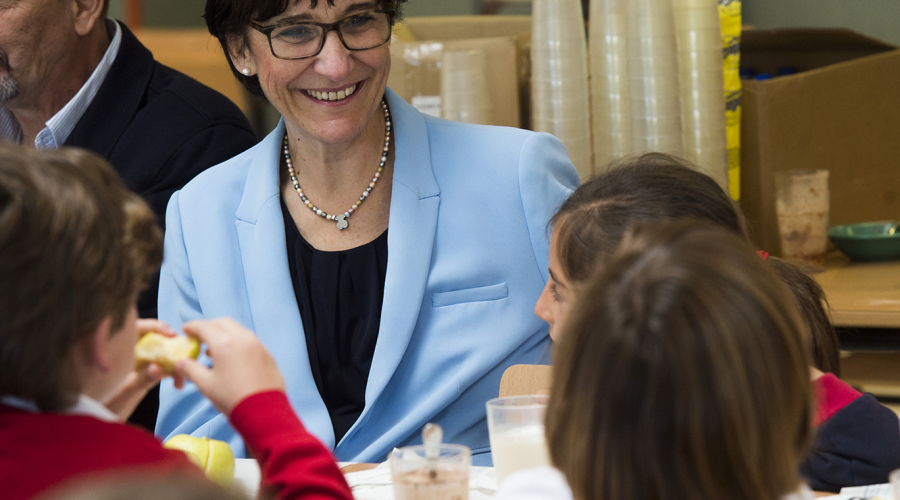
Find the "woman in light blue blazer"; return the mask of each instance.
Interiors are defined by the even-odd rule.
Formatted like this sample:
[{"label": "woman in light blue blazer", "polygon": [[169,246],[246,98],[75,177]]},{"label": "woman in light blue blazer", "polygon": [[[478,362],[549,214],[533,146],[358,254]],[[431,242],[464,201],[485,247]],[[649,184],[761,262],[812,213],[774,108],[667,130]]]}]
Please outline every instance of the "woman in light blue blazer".
[{"label": "woman in light blue blazer", "polygon": [[[422,425],[432,421],[443,426],[446,441],[470,445],[477,465],[490,463],[484,402],[497,395],[501,375],[509,365],[547,360],[548,326],[531,312],[547,279],[547,221],[579,182],[562,143],[551,136],[515,129],[453,123],[421,114],[385,86],[390,65],[388,41],[398,1],[380,0],[375,7],[346,0],[295,3],[272,0],[207,0],[206,17],[211,32],[220,39],[238,78],[252,91],[267,98],[284,116],[279,126],[256,147],[201,174],[170,199],[159,299],[160,318],[174,326],[193,319],[229,316],[255,331],[271,352],[285,377],[289,399],[309,430],[333,450],[338,461],[381,461],[393,447],[419,442]],[[178,390],[162,385],[157,433],[163,436],[186,433],[229,441],[238,456],[244,456],[243,444],[225,419],[194,387]]]}]

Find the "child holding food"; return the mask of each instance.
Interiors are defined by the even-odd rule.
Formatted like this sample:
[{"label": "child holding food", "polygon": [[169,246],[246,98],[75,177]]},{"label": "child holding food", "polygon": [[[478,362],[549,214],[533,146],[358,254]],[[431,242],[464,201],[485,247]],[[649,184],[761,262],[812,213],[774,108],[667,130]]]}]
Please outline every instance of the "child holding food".
[{"label": "child holding food", "polygon": [[[164,449],[154,435],[122,423],[123,417],[162,370],[158,363],[149,363],[140,376],[135,375],[134,345],[152,322],[138,326],[135,298],[162,260],[162,237],[152,210],[136,195],[126,189],[110,166],[96,155],[79,150],[35,151],[0,145],[0,411],[0,496],[9,500],[27,499],[75,478],[129,470],[164,476],[187,474],[204,481],[200,470],[180,451]],[[227,319],[189,323],[183,329],[208,345],[216,366],[210,369],[191,360],[168,359],[164,351],[156,360],[173,362],[179,385],[185,375],[192,379],[243,436],[260,461],[264,483],[281,498],[350,500],[352,494],[328,451],[305,430],[288,403],[277,367],[253,334]]]}]

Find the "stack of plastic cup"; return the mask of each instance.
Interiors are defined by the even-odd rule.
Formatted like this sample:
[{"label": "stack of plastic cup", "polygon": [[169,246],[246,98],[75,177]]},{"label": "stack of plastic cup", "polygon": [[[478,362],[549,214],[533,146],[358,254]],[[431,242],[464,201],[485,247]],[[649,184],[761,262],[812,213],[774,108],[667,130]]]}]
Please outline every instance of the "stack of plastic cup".
[{"label": "stack of plastic cup", "polygon": [[632,150],[630,98],[628,89],[626,0],[591,0],[590,9],[589,42],[594,163],[594,172],[603,172],[611,161],[629,154]]},{"label": "stack of plastic cup", "polygon": [[727,149],[721,27],[718,9],[718,0],[672,0],[678,45],[678,58],[680,70],[681,98],[683,117],[685,157],[695,163],[716,180],[724,189],[728,190],[728,156]]},{"label": "stack of plastic cup", "polygon": [[563,142],[572,161],[583,180],[592,175],[592,156],[588,74],[587,63],[587,46],[580,0],[533,0],[532,52],[532,118],[534,130],[553,134]]},{"label": "stack of plastic cup", "polygon": [[628,22],[628,68],[632,123],[632,145],[635,153],[656,151],[682,156],[684,151],[682,132],[679,77],[677,59],[677,44],[671,0],[628,0],[626,9]]},{"label": "stack of plastic cup", "polygon": [[468,123],[485,124],[491,124],[491,107],[488,87],[486,65],[486,56],[483,49],[458,50],[444,51],[441,61],[441,116],[446,119]]}]

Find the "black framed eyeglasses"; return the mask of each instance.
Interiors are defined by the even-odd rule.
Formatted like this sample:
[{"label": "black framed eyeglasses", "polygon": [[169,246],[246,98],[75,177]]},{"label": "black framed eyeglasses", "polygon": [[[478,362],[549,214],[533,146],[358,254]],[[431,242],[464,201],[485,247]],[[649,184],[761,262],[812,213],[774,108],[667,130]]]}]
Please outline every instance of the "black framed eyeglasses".
[{"label": "black framed eyeglasses", "polygon": [[267,36],[273,56],[280,59],[293,60],[308,58],[318,55],[324,47],[326,36],[330,31],[336,31],[341,42],[348,50],[357,51],[375,48],[387,42],[391,36],[391,26],[394,10],[377,10],[353,14],[334,23],[301,22],[263,26],[251,21],[250,26]]}]

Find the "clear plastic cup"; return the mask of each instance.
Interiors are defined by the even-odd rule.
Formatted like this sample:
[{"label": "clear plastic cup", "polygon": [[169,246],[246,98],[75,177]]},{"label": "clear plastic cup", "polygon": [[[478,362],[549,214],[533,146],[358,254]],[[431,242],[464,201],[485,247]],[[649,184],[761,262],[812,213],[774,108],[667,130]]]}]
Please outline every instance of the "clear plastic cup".
[{"label": "clear plastic cup", "polygon": [[551,113],[555,116],[561,113],[572,113],[572,115],[560,117],[570,119],[588,119],[588,113],[579,113],[579,111],[583,111],[582,107],[587,105],[588,101],[588,97],[586,91],[581,95],[573,95],[575,94],[557,96],[557,93],[545,92],[538,90],[534,90],[534,95],[544,97],[539,101],[535,101],[533,107],[536,113]]},{"label": "clear plastic cup", "polygon": [[598,38],[610,36],[616,36],[623,37],[627,36],[627,16],[623,14],[613,14],[607,13],[605,16],[599,13],[596,15],[592,15],[590,21],[588,34],[589,36],[589,41],[593,39],[594,34],[598,34]]},{"label": "clear plastic cup", "polygon": [[681,106],[677,99],[667,98],[649,97],[651,98],[644,98],[632,99],[630,105],[632,116],[636,118],[644,117],[667,116],[680,116],[682,111]]},{"label": "clear plastic cup", "polygon": [[705,126],[695,128],[691,130],[685,130],[684,135],[684,144],[686,152],[694,151],[697,152],[708,149],[727,149],[725,125],[724,121],[719,125],[720,129],[716,127],[711,123],[704,124]]},{"label": "clear plastic cup", "polygon": [[563,90],[558,88],[540,87],[532,87],[532,94],[534,97],[534,102],[532,108],[538,113],[548,112],[554,115],[569,113],[575,113],[567,118],[581,117],[582,114],[586,119],[589,114],[579,112],[583,106],[588,106],[588,89],[584,88],[580,89]]},{"label": "clear plastic cup", "polygon": [[722,44],[722,38],[720,32],[716,30],[691,30],[678,33],[677,39],[678,41],[678,50],[681,52],[699,52],[719,49],[721,52]]},{"label": "clear plastic cup", "polygon": [[579,138],[590,139],[590,124],[582,119],[543,119],[538,123],[543,131],[547,131],[561,138],[564,137],[572,139]]},{"label": "clear plastic cup", "polygon": [[702,110],[703,112],[716,113],[720,111],[724,115],[724,110],[725,103],[724,92],[721,86],[710,90],[703,90],[697,89],[693,91],[689,91],[681,93],[681,103],[683,109],[689,109]]},{"label": "clear plastic cup", "polygon": [[673,74],[655,77],[630,77],[628,81],[631,95],[633,99],[638,99],[654,97],[662,97],[667,96],[678,101],[681,92],[678,75]]},{"label": "clear plastic cup", "polygon": [[703,30],[712,29],[717,31],[721,30],[717,9],[711,12],[704,9],[680,9],[676,8],[673,13],[675,22],[676,31],[691,30]]},{"label": "clear plastic cup", "polygon": [[581,4],[579,0],[533,0],[532,5],[532,16],[535,21],[532,26],[532,40],[557,39],[576,39],[579,33],[584,36],[584,28]]},{"label": "clear plastic cup", "polygon": [[552,64],[558,66],[569,64],[580,68],[582,64],[587,64],[587,57],[585,52],[574,50],[555,50],[545,47],[533,47],[531,51],[532,59],[532,64],[536,67],[540,67],[546,64]]},{"label": "clear plastic cup", "polygon": [[824,269],[827,246],[827,234],[830,206],[830,196],[828,182],[829,174],[828,170],[788,170],[775,173],[776,199],[776,211],[781,239],[781,256],[786,259],[801,262],[813,269]]},{"label": "clear plastic cup", "polygon": [[591,0],[589,12],[593,15],[601,13],[607,16],[612,15],[621,16],[625,16],[627,11],[624,1],[627,0]]},{"label": "clear plastic cup", "polygon": [[420,445],[400,448],[393,451],[390,458],[395,500],[467,500],[469,488],[469,473],[471,461],[471,454],[469,448],[461,445],[443,444],[440,449],[435,468],[433,470],[425,454],[424,446]]},{"label": "clear plastic cup", "polygon": [[491,104],[487,77],[485,52],[480,49],[469,49],[467,50],[445,51],[442,56],[441,87],[441,117],[448,119],[470,123],[487,124],[491,123]]},{"label": "clear plastic cup", "polygon": [[563,79],[575,82],[583,82],[587,87],[587,61],[573,61],[555,60],[549,59],[537,64],[533,64],[532,71],[532,82],[541,82],[561,80]]},{"label": "clear plastic cup", "polygon": [[719,148],[710,148],[693,150],[685,148],[684,157],[698,167],[698,170],[706,174],[715,180],[723,189],[727,190],[728,182],[728,154],[727,149],[724,145]]},{"label": "clear plastic cup", "polygon": [[717,8],[718,4],[717,0],[673,0],[673,9],[686,8]]},{"label": "clear plastic cup", "polygon": [[679,53],[678,57],[680,65],[679,74],[685,75],[694,78],[709,78],[716,74],[716,72],[720,73],[718,80],[723,80],[721,75],[722,71],[722,64],[721,51],[717,51],[716,56],[711,51],[707,52],[701,52]]},{"label": "clear plastic cup", "polygon": [[655,134],[651,135],[637,134],[633,134],[633,145],[635,152],[651,152],[649,151],[661,152],[677,156],[684,156],[684,148],[682,143],[681,134]]},{"label": "clear plastic cup", "polygon": [[[535,130],[540,130],[545,120],[580,120],[585,131],[571,130],[572,135],[577,132],[587,136],[587,157],[591,158],[590,133],[590,113],[588,77],[587,43],[580,0],[534,0],[532,6],[532,92],[532,114]],[[587,166],[575,164],[582,176],[591,169],[589,160]],[[573,140],[567,137],[563,142]]]},{"label": "clear plastic cup", "polygon": [[[557,120],[577,120],[577,122],[586,124],[584,128],[589,131],[590,123],[590,117],[585,113],[581,112],[575,107],[568,108],[558,107],[536,106],[532,109],[533,122],[535,127],[542,126],[541,124]],[[583,102],[582,109],[588,106],[587,102]]]},{"label": "clear plastic cup", "polygon": [[588,88],[588,83],[585,81],[581,81],[565,78],[550,78],[536,77],[532,79],[532,86],[536,85],[555,90],[558,89],[562,91],[582,91]]},{"label": "clear plastic cup", "polygon": [[678,71],[678,63],[677,59],[665,59],[639,56],[636,57],[629,57],[628,62],[629,68],[638,74],[643,75],[674,74]]},{"label": "clear plastic cup", "polygon": [[629,36],[627,40],[628,45],[627,52],[630,57],[654,57],[661,53],[673,55],[677,53],[677,39],[674,34],[670,36],[652,36],[637,38]]},{"label": "clear plastic cup", "polygon": [[671,16],[671,11],[670,11],[663,15],[641,15],[628,17],[628,29],[629,37],[634,38],[658,37],[675,36],[675,30],[674,20]]}]

